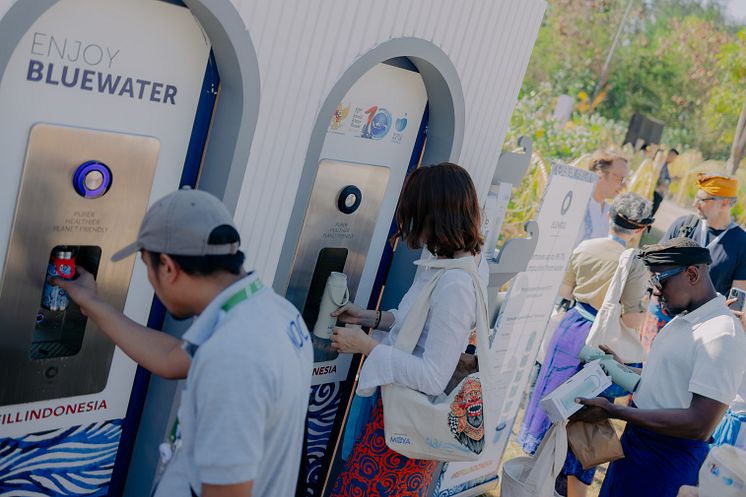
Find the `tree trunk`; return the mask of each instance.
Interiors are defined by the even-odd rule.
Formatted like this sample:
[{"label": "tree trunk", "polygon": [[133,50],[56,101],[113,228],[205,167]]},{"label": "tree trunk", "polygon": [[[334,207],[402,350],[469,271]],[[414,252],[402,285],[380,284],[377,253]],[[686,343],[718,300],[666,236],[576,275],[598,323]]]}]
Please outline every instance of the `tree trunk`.
[{"label": "tree trunk", "polygon": [[726,168],[729,175],[734,175],[739,166],[744,154],[746,147],[746,100],[745,100],[739,117],[736,130],[732,144],[730,156],[727,163]]}]

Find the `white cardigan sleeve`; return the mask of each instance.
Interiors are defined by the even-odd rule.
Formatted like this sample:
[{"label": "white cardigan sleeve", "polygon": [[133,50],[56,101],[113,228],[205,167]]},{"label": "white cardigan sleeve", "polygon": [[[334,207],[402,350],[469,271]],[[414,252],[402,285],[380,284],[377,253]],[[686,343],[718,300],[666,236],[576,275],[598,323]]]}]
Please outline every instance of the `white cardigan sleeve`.
[{"label": "white cardigan sleeve", "polygon": [[376,346],[365,362],[361,371],[357,392],[361,396],[371,396],[376,387],[392,383],[405,386],[429,395],[437,395],[443,392],[457,366],[460,355],[465,349],[475,318],[476,299],[472,279],[466,272],[453,270],[445,273],[434,290],[432,296],[424,331],[426,337],[424,344],[421,337],[419,344],[423,346],[424,351],[421,357],[401,351],[390,345],[380,344]]}]

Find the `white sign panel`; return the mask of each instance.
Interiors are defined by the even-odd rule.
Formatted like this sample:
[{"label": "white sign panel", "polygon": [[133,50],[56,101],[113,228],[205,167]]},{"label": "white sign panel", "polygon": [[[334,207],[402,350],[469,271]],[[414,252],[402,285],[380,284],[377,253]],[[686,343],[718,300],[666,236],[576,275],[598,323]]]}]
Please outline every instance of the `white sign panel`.
[{"label": "white sign panel", "polygon": [[499,419],[497,432],[488,439],[483,456],[478,463],[448,463],[444,469],[436,496],[441,497],[457,495],[479,495],[489,486],[495,485],[503,453],[507,444],[543,335],[575,244],[578,232],[596,181],[596,174],[563,165],[555,165],[538,211],[539,240],[525,272],[518,274],[513,281],[498,319],[491,348],[493,359],[499,370],[499,384],[495,396],[499,403]]}]

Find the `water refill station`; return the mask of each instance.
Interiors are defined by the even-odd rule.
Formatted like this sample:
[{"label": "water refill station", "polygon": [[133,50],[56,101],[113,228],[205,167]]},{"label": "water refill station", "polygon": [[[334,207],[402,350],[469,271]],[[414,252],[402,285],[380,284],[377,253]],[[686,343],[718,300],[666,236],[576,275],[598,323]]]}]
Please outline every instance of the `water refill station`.
[{"label": "water refill station", "polygon": [[[410,262],[420,256],[388,243],[394,209],[406,174],[421,164],[453,160],[470,170],[482,200],[487,197],[507,126],[545,6],[543,1],[471,2],[467,8],[445,0],[384,5],[336,0],[315,3],[288,1],[41,0],[37,2],[0,1],[0,143],[4,152],[0,201],[0,371],[0,493],[17,491],[27,495],[148,495],[158,478],[158,445],[168,437],[178,401],[177,383],[151,377],[120,352],[72,303],[64,309],[44,307],[43,293],[50,259],[62,251],[95,276],[102,295],[136,321],[179,335],[187,325],[171,320],[153,296],[142,264],[134,258],[113,265],[109,260],[114,250],[134,238],[146,206],[184,184],[216,193],[234,213],[250,266],[299,308],[311,329],[318,319],[321,294],[332,271],[347,275],[347,299],[370,308],[395,306],[415,274]],[[338,465],[359,358],[333,353],[322,333],[314,335],[315,362],[306,448],[297,495],[323,495]]]}]

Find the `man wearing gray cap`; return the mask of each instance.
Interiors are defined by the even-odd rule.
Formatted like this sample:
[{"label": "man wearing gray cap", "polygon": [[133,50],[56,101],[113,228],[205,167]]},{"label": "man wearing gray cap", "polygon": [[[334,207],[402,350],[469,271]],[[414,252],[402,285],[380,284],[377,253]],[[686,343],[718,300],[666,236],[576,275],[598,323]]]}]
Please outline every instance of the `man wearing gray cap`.
[{"label": "man wearing gray cap", "polygon": [[197,190],[179,190],[157,201],[144,216],[136,241],[113,255],[112,260],[121,260],[139,251],[152,287],[168,311],[177,318],[197,317],[181,339],[136,324],[99,296],[92,275],[81,269],[78,281],[54,279],[80,306],[83,312],[134,361],[154,373],[167,378],[186,378],[178,415],[180,438],[173,445],[173,455],[156,492],[156,497],[233,497],[294,495],[305,430],[305,419],[311,383],[313,354],[309,333],[296,307],[263,285],[257,275],[243,270],[244,255],[239,249],[240,239],[229,212],[215,196]]}]

